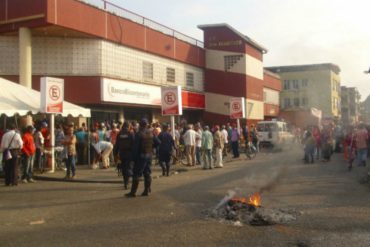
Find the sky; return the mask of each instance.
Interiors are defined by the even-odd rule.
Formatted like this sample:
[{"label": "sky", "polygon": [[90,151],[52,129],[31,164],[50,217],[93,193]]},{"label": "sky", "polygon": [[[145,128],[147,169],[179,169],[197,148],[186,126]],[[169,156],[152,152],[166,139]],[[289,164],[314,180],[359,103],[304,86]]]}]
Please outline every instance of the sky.
[{"label": "sky", "polygon": [[341,83],[345,86],[357,87],[364,101],[370,93],[370,75],[363,72],[370,69],[370,1],[364,0],[234,0],[154,0],[108,0],[115,4],[195,38],[203,41],[203,32],[196,26],[202,24],[227,23],[268,49],[268,53],[264,55],[264,67],[273,66],[298,65],[320,63],[333,63],[341,67]]}]

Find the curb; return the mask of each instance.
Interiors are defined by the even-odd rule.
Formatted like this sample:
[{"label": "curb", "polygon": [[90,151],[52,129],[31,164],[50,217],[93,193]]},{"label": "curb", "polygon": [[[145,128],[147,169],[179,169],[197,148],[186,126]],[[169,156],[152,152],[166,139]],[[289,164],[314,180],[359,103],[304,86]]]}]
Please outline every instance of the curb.
[{"label": "curb", "polygon": [[[67,180],[63,178],[55,177],[40,176],[34,175],[33,177],[37,180],[42,181],[46,181],[63,182],[78,183],[82,183],[109,184],[122,184],[122,176],[120,180],[88,180],[90,179],[85,180],[81,179]],[[172,170],[171,175],[176,175],[180,173],[188,172],[190,170],[186,168],[177,168],[179,169]],[[164,176],[160,175],[162,174],[158,175],[152,176],[152,179],[157,179]],[[141,176],[140,181],[142,180],[143,182],[143,178]]]}]

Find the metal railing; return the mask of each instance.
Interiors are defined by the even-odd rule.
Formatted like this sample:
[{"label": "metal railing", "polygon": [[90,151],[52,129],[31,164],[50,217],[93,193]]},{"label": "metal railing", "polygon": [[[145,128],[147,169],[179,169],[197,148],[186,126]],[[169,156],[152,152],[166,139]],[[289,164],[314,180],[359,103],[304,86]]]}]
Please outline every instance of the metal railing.
[{"label": "metal railing", "polygon": [[183,41],[199,47],[204,48],[204,43],[187,35],[186,35],[168,27],[157,22],[144,17],[140,15],[123,8],[117,5],[106,0],[79,0],[85,3],[92,5],[113,14],[132,21],[150,28],[176,38]]}]

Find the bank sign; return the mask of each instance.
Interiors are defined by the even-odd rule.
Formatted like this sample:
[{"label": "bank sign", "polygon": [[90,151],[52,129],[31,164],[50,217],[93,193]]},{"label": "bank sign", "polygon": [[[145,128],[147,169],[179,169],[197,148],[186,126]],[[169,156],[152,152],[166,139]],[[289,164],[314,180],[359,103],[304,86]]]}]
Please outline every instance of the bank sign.
[{"label": "bank sign", "polygon": [[230,118],[233,119],[238,119],[245,118],[245,98],[241,97],[237,98],[230,98]]},{"label": "bank sign", "polygon": [[153,105],[157,106],[161,105],[161,88],[157,86],[153,86],[144,84],[128,82],[124,81],[120,81],[112,79],[103,78],[101,81],[101,99],[103,102],[107,102],[126,103],[144,105]]},{"label": "bank sign", "polygon": [[172,87],[162,87],[161,90],[161,99],[162,115],[165,116],[178,115],[182,115],[182,93],[181,86],[176,86]]},{"label": "bank sign", "polygon": [[64,90],[64,80],[59,78],[46,77],[42,77],[40,83],[41,100],[40,111],[44,113],[63,113]]}]

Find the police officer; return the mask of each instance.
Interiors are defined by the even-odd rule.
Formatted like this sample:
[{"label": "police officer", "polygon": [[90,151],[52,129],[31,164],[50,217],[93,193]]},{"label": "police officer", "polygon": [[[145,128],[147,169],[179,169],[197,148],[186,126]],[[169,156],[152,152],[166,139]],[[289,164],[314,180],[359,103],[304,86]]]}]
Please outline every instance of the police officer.
[{"label": "police officer", "polygon": [[134,133],[130,132],[129,126],[130,125],[126,122],[125,121],[117,137],[113,152],[114,152],[114,156],[119,155],[121,162],[121,170],[123,178],[124,188],[126,191],[128,187],[129,177],[132,176],[132,169],[131,164],[133,160]]},{"label": "police officer", "polygon": [[152,131],[148,127],[148,123],[147,119],[142,119],[140,123],[139,131],[135,136],[134,146],[133,150],[134,160],[133,177],[131,191],[124,196],[129,197],[136,197],[136,192],[138,188],[139,182],[139,178],[144,175],[144,190],[141,196],[148,196],[151,191],[151,180],[152,182],[151,173],[151,164],[152,160],[153,146],[158,143],[157,138],[153,135]]}]

